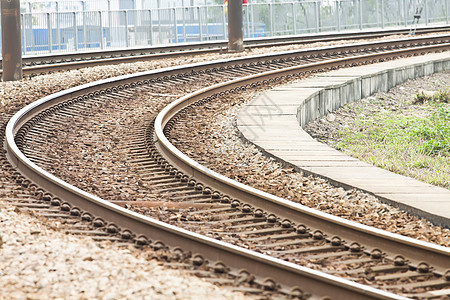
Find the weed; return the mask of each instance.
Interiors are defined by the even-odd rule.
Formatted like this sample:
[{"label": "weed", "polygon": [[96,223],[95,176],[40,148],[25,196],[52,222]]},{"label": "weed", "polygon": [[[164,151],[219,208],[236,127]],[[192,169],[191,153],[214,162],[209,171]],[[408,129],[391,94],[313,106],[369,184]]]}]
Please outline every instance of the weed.
[{"label": "weed", "polygon": [[415,97],[413,103],[416,104],[422,104],[428,102],[446,103],[450,103],[450,88],[446,88],[448,89],[442,89],[436,92],[428,92],[422,91],[418,93],[415,94]]},{"label": "weed", "polygon": [[449,179],[450,151],[450,106],[445,103],[434,101],[420,105],[410,111],[394,115],[388,110],[381,108],[370,116],[358,114],[353,125],[340,131],[337,147],[360,159],[391,171],[410,176],[414,176],[419,179],[446,187],[450,187]]}]

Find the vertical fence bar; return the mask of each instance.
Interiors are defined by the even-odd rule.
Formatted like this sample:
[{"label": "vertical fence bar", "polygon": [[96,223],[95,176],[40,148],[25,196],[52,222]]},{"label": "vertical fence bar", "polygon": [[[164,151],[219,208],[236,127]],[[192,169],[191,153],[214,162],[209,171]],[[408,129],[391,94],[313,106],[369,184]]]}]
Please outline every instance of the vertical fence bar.
[{"label": "vertical fence bar", "polygon": [[381,27],[383,30],[385,26],[384,17],[385,10],[384,7],[384,0],[381,0]]},{"label": "vertical fence bar", "polygon": [[317,34],[320,30],[320,20],[319,22],[320,14],[320,8],[319,4],[320,5],[318,1],[313,2],[315,3],[315,13],[316,29]]},{"label": "vertical fence bar", "polygon": [[339,0],[335,2],[336,19],[337,29],[338,32],[341,31],[341,27],[340,10],[340,2]]},{"label": "vertical fence bar", "polygon": [[222,8],[222,17],[223,31],[223,35],[225,40],[227,37],[227,32],[226,15],[226,11],[225,7],[227,6],[223,5]]},{"label": "vertical fence bar", "polygon": [[449,24],[449,4],[450,0],[445,0],[446,17],[446,23]]},{"label": "vertical fence bar", "polygon": [[296,17],[296,13],[295,4],[297,4],[293,2],[292,5],[292,9],[293,25],[293,34],[296,35],[297,31]]},{"label": "vertical fence bar", "polygon": [[424,0],[424,4],[425,8],[424,6],[425,14],[425,25],[428,26],[429,20],[428,5],[428,1],[426,0]]},{"label": "vertical fence bar", "polygon": [[269,3],[270,22],[270,28],[271,36],[274,36],[275,34],[274,27],[274,23],[273,8],[273,4],[271,3]]},{"label": "vertical fence bar", "polygon": [[56,49],[60,50],[61,48],[61,32],[60,23],[59,4],[60,3],[56,2],[56,11],[55,15],[56,19],[56,45],[57,43]]},{"label": "vertical fence bar", "polygon": [[376,8],[376,27],[380,27],[380,23],[379,21],[380,19],[379,12],[380,14],[379,10],[380,12],[379,7],[379,0],[376,0],[376,4],[375,2]]},{"label": "vertical fence bar", "polygon": [[52,51],[52,46],[53,48],[52,41],[52,29],[51,14],[49,13],[46,14],[47,18],[47,22],[48,40],[48,50],[50,54]]},{"label": "vertical fence bar", "polygon": [[186,10],[185,12],[186,8],[184,6],[184,0],[183,2],[182,14],[183,30],[183,42],[186,42],[187,41],[186,36]]},{"label": "vertical fence bar", "polygon": [[395,12],[396,14],[396,24],[398,27],[401,23],[400,16],[401,16],[400,1],[401,0],[396,0],[395,2],[397,7],[396,8]]},{"label": "vertical fence bar", "polygon": [[159,44],[163,43],[162,42],[161,25],[161,10],[159,4],[159,0],[158,2],[158,7],[157,11],[158,15],[158,33],[159,37],[158,35]]},{"label": "vertical fence bar", "polygon": [[126,10],[124,11],[125,25],[125,42],[127,49],[129,46],[129,42],[128,25],[128,10]]},{"label": "vertical fence bar", "polygon": [[251,15],[252,29],[252,33],[255,38],[255,29],[254,14],[254,5],[251,5]]},{"label": "vertical fence bar", "polygon": [[27,50],[27,41],[26,36],[27,36],[26,32],[25,19],[25,14],[21,14],[22,33],[22,42],[23,40],[22,47],[22,53],[25,54]]},{"label": "vertical fence bar", "polygon": [[[111,42],[112,28],[112,24],[111,7],[111,0],[108,0],[108,38],[110,44]],[[108,43],[107,41],[106,45]]]},{"label": "vertical fence bar", "polygon": [[176,8],[173,8],[172,11],[173,11],[174,25],[174,33],[175,43],[178,43],[178,29],[176,15]]},{"label": "vertical fence bar", "polygon": [[74,38],[74,47],[75,51],[78,51],[78,33],[76,17],[76,12],[73,12],[73,22]]},{"label": "vertical fence bar", "polygon": [[247,34],[247,38],[250,38],[251,37],[250,32],[250,22],[249,9],[248,5],[249,4],[245,5],[246,22]]},{"label": "vertical fence bar", "polygon": [[203,41],[202,26],[202,22],[200,6],[198,6],[197,9],[198,15],[199,31],[199,37],[200,41]]},{"label": "vertical fence bar", "polygon": [[31,49],[34,53],[35,49],[35,42],[33,28],[33,17],[31,13],[30,12],[29,24],[29,28],[31,43]]},{"label": "vertical fence bar", "polygon": [[211,39],[210,38],[209,33],[209,29],[208,24],[209,26],[208,19],[208,6],[206,4],[206,0],[205,0],[205,4],[204,8],[205,14],[205,35],[207,40]]},{"label": "vertical fence bar", "polygon": [[404,19],[404,24],[406,28],[408,26],[407,13],[408,15],[407,9],[407,5],[406,0],[401,1],[403,2],[402,5],[403,3]]},{"label": "vertical fence bar", "polygon": [[98,11],[99,19],[100,36],[100,48],[103,49],[105,48],[105,41],[103,33],[103,16],[102,11]]},{"label": "vertical fence bar", "polygon": [[149,14],[149,24],[150,40],[150,45],[153,45],[153,29],[152,14],[152,10],[150,9],[148,10]]},{"label": "vertical fence bar", "polygon": [[363,28],[363,15],[362,0],[358,0],[359,16],[359,27],[361,31]]},{"label": "vertical fence bar", "polygon": [[83,39],[82,39],[84,47],[82,48],[86,49],[87,39],[86,21],[86,1],[82,1],[82,17],[83,27],[82,25],[83,31]]}]

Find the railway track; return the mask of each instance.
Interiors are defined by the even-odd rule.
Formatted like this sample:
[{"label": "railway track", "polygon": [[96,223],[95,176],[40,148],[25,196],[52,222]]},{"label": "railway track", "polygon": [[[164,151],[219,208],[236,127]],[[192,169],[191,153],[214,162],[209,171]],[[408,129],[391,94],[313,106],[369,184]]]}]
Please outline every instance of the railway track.
[{"label": "railway track", "polygon": [[[192,56],[202,54],[209,54],[222,52],[227,49],[227,41],[220,41],[216,42],[203,42],[199,44],[185,44],[144,48],[122,49],[102,51],[67,53],[53,53],[44,55],[30,56],[23,57],[23,74],[26,76],[33,76],[41,74],[57,72],[62,70],[77,69],[95,66],[138,62],[171,58],[183,56]],[[313,36],[307,35],[283,37],[271,38],[262,38],[245,40],[245,45],[246,49],[255,49],[263,47],[271,47],[287,45],[304,44],[319,42],[328,42],[345,40],[372,39],[380,38],[392,35],[408,34],[410,29],[390,29],[392,30],[337,33],[330,34],[326,33],[319,33]],[[417,34],[428,34],[448,31],[449,26],[437,26],[435,27],[425,27],[417,29]]]},{"label": "railway track", "polygon": [[[449,49],[449,36],[436,38],[402,40],[302,51],[182,67],[133,75],[76,88],[47,97],[25,108],[13,117],[6,128],[7,154],[23,175],[16,172],[8,176],[27,189],[9,200],[29,208],[35,207],[40,215],[66,218],[69,232],[90,235],[90,228],[103,229],[95,234],[120,243],[130,241],[142,246],[150,244],[155,250],[168,249],[165,245],[178,246],[193,253],[202,253],[189,258],[193,265],[204,266],[206,259],[216,263],[208,268],[228,274],[228,282],[256,283],[250,291],[265,291],[267,297],[305,297],[311,293],[314,297],[329,296],[348,299],[409,297],[432,298],[449,294],[449,249],[387,233],[309,209],[237,183],[214,172],[187,157],[170,143],[175,142],[178,123],[185,122],[184,117],[197,107],[229,94],[236,95],[244,90],[265,87],[269,84],[326,70]],[[71,144],[87,149],[93,145],[103,145],[105,150],[112,146],[83,130],[96,124],[107,131],[110,120],[116,120],[117,127],[128,127],[129,133],[115,142],[130,160],[121,167],[138,174],[139,181],[124,183],[131,190],[134,184],[140,185],[130,199],[112,192],[109,200],[131,209],[129,211],[68,184],[43,170],[59,173],[55,164],[64,149],[57,150],[63,135],[76,135]],[[154,97],[156,104],[145,104],[134,124],[121,124],[120,114],[127,113],[129,117],[145,97]],[[196,228],[209,238],[150,219],[144,215],[155,217],[190,230]],[[105,194],[105,186],[87,180],[86,189],[93,193]],[[327,258],[329,265],[320,267],[324,274],[300,266],[314,264]],[[108,122],[101,124],[95,117],[109,115]],[[172,93],[175,89],[181,94],[190,91],[189,95],[180,98]],[[97,169],[111,176],[100,161]],[[15,169],[4,160],[2,164],[11,172]],[[158,216],[160,207],[165,207],[164,217]],[[66,176],[74,183],[78,179],[70,175]],[[145,201],[154,197],[160,201]]]}]

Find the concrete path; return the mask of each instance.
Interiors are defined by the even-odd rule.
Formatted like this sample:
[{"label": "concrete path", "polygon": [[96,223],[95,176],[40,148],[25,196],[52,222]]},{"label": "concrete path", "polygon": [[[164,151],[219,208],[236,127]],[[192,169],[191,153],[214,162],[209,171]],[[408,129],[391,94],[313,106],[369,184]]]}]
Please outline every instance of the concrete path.
[{"label": "concrete path", "polygon": [[411,213],[428,219],[436,224],[450,227],[450,190],[438,187],[387,171],[352,158],[317,141],[309,136],[301,127],[312,120],[334,110],[342,105],[368,96],[376,92],[383,92],[407,80],[445,70],[450,70],[450,52],[445,52],[372,65],[338,70],[322,74],[265,92],[257,97],[242,109],[237,119],[238,128],[246,139],[261,148],[269,154],[300,169],[306,173],[320,176],[328,179],[333,183],[347,188],[354,187],[375,195],[384,201],[399,207]]}]

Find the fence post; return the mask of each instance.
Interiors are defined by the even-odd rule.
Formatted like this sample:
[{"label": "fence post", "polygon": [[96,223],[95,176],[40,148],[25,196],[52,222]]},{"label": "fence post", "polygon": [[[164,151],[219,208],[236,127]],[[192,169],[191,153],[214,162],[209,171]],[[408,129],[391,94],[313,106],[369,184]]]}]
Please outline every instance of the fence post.
[{"label": "fence post", "polygon": [[21,14],[22,33],[22,54],[25,54],[26,52],[26,46],[27,48],[26,39],[26,28],[24,20],[25,20],[25,14]]},{"label": "fence post", "polygon": [[449,4],[450,0],[443,0],[445,1],[446,15],[446,23],[449,24]]},{"label": "fence post", "polygon": [[379,0],[376,0],[376,27],[379,27],[380,25],[380,21],[379,23],[380,18],[379,13]]},{"label": "fence post", "polygon": [[315,3],[315,13],[316,19],[315,17],[316,21],[316,30],[317,34],[319,32],[320,24],[320,5],[318,1],[317,0],[313,3]]},{"label": "fence post", "polygon": [[227,31],[226,16],[225,7],[227,6],[223,5],[222,8],[222,14],[223,30],[223,34],[225,40],[227,37]]},{"label": "fence post", "polygon": [[270,30],[271,36],[274,36],[274,30],[273,13],[273,7],[272,3],[267,4],[269,5],[269,9],[270,25],[269,23],[270,27]]},{"label": "fence post", "polygon": [[103,35],[103,20],[102,11],[98,11],[99,15],[99,22],[100,26],[99,24],[100,30],[100,48],[103,49],[105,48],[105,43]]},{"label": "fence post", "polygon": [[363,15],[362,0],[358,0],[359,14],[359,27],[361,31],[363,28]]},{"label": "fence post", "polygon": [[[108,30],[109,28],[108,33],[108,39],[111,44],[112,27],[112,23],[111,10],[111,0],[108,0]],[[106,45],[108,43],[107,41]]]},{"label": "fence post", "polygon": [[158,19],[158,33],[159,37],[158,38],[159,40],[159,44],[162,44],[162,40],[161,27],[161,12],[160,3],[158,0],[158,7],[157,11]]},{"label": "fence post", "polygon": [[205,14],[205,35],[207,40],[211,39],[210,38],[209,34],[208,19],[208,7],[206,3],[205,4],[204,8]]},{"label": "fence post", "polygon": [[[252,3],[251,8],[251,16],[252,28],[252,32],[254,36],[255,34],[255,29],[254,14],[254,6]],[[248,5],[250,5],[249,3]]]},{"label": "fence post", "polygon": [[175,43],[178,43],[178,31],[176,15],[176,8],[173,8],[172,11],[173,11],[174,25],[174,33]]},{"label": "fence post", "polygon": [[35,42],[33,28],[33,16],[30,12],[29,16],[30,16],[28,21],[29,25],[30,38],[31,42],[31,51],[35,52],[33,51],[37,50],[35,48]]},{"label": "fence post", "polygon": [[186,8],[184,5],[184,0],[183,3],[182,13],[183,29],[183,42],[187,42],[186,37]]},{"label": "fence post", "polygon": [[86,15],[85,17],[86,11],[86,1],[82,1],[82,10],[83,18],[82,16],[83,28],[83,41],[84,49],[88,48],[87,47],[87,42],[86,35],[87,37],[86,24]]},{"label": "fence post", "polygon": [[202,22],[200,6],[197,6],[198,19],[199,27],[199,40],[202,41],[203,39],[202,26]]},{"label": "fence post", "polygon": [[1,0],[1,25],[2,47],[2,81],[16,81],[22,79],[22,57],[20,23],[20,0]]},{"label": "fence post", "polygon": [[56,47],[59,51],[61,48],[61,33],[59,15],[60,17],[59,10],[59,4],[60,3],[56,2],[56,11],[55,15],[56,19],[56,43],[57,45]]},{"label": "fence post", "polygon": [[249,4],[245,5],[246,22],[247,34],[247,38],[248,38],[252,37],[250,35],[250,22],[249,9],[248,5]]},{"label": "fence post", "polygon": [[340,11],[340,2],[339,0],[335,2],[336,15],[337,27],[337,28],[338,33],[341,29]]},{"label": "fence post", "polygon": [[126,10],[124,11],[125,23],[125,36],[126,46],[128,49],[129,45],[129,41],[128,26],[128,11]]},{"label": "fence post", "polygon": [[242,4],[242,0],[228,0],[228,34],[229,38],[228,43],[228,51],[244,51],[243,36],[243,25]]},{"label": "fence post", "polygon": [[52,51],[53,44],[52,41],[52,26],[51,17],[50,13],[47,13],[47,23],[48,39],[48,43],[49,53],[53,52]]},{"label": "fence post", "polygon": [[152,15],[152,11],[151,9],[147,10],[149,11],[149,21],[150,25],[149,23],[150,39],[150,45],[153,45],[153,32]]},{"label": "fence post", "polygon": [[293,2],[292,5],[292,9],[293,25],[293,34],[295,35],[297,32],[296,19],[296,15],[295,4],[297,4]]},{"label": "fence post", "polygon": [[408,15],[407,10],[407,5],[406,0],[403,0],[404,17],[404,23],[406,28],[408,26],[407,13]]},{"label": "fence post", "polygon": [[73,21],[74,37],[74,47],[75,51],[78,51],[78,32],[76,18],[76,12],[73,12]]}]

